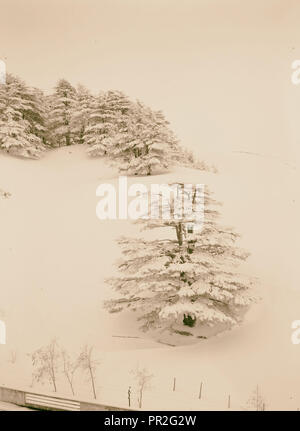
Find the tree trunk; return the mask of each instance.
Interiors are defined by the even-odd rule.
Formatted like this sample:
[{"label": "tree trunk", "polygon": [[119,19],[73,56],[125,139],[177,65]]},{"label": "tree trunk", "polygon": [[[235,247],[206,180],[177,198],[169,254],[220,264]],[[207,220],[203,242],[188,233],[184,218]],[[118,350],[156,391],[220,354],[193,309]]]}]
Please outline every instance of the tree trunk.
[{"label": "tree trunk", "polygon": [[73,396],[75,395],[74,388],[73,387],[72,380],[69,376],[68,374],[67,377],[67,378],[70,385]]},{"label": "tree trunk", "polygon": [[180,222],[181,223],[177,223],[179,224],[175,226],[176,230],[177,239],[178,241],[178,245],[181,247],[183,244],[183,236],[182,223]]},{"label": "tree trunk", "polygon": [[92,387],[93,391],[94,399],[96,399],[96,393],[94,379],[93,373],[91,368],[89,368],[90,375],[91,377]]},{"label": "tree trunk", "polygon": [[142,403],[143,391],[143,387],[140,388],[139,404],[139,408],[142,408]]},{"label": "tree trunk", "polygon": [[54,389],[54,392],[57,392],[56,381],[54,376],[52,376],[52,381]]}]

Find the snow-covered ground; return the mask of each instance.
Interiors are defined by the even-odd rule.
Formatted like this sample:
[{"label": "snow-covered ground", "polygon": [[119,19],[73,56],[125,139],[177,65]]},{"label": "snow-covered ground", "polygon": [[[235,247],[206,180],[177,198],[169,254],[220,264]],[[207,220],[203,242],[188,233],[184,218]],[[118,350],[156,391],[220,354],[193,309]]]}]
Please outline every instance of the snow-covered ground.
[{"label": "snow-covered ground", "polygon": [[[206,183],[223,204],[222,211],[225,223],[233,226],[243,235],[240,244],[252,253],[245,269],[260,280],[258,288],[262,301],[250,310],[243,326],[209,339],[192,342],[189,337],[169,341],[174,347],[163,344],[140,331],[133,315],[109,314],[102,307],[102,300],[110,296],[110,290],[103,280],[115,272],[114,262],[120,254],[115,241],[120,235],[137,235],[138,227],[129,221],[101,221],[96,218],[96,187],[102,182],[117,184],[118,174],[98,159],[89,159],[82,147],[76,146],[54,150],[38,161],[22,160],[0,154],[0,189],[10,193],[11,197],[0,196],[0,319],[5,321],[7,326],[7,345],[0,345],[0,383],[15,386],[31,386],[31,368],[29,353],[46,344],[54,337],[71,352],[77,352],[84,343],[94,344],[96,354],[101,360],[97,373],[99,402],[126,405],[128,385],[135,386],[130,371],[138,366],[147,368],[154,376],[151,383],[152,388],[144,394],[144,409],[225,409],[230,394],[232,408],[242,408],[258,383],[268,409],[300,409],[300,376],[298,372],[300,357],[300,346],[291,343],[291,322],[300,319],[299,265],[297,259],[299,247],[294,229],[299,211],[299,203],[296,198],[297,170],[293,163],[262,155],[234,152],[207,155],[206,160],[215,164],[220,172],[216,174],[181,168],[171,173],[152,177],[130,178],[129,182],[157,183],[175,181]],[[79,374],[75,386],[80,398],[91,393],[85,377]],[[58,384],[60,393],[69,393],[62,376]],[[202,400],[198,399],[199,387],[203,381]],[[176,377],[176,391],[172,391],[174,377]],[[136,394],[133,392],[133,402],[136,407]],[[141,338],[121,338],[116,336],[128,336]],[[52,390],[46,384],[42,390]],[[168,341],[162,334],[161,341]]]}]

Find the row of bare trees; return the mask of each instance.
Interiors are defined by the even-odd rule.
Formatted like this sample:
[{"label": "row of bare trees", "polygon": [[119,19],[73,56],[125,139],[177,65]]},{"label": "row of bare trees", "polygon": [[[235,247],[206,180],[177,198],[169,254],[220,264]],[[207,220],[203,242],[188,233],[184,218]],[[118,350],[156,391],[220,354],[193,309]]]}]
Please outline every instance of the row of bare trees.
[{"label": "row of bare trees", "polygon": [[[31,358],[33,367],[33,382],[50,382],[53,388],[54,392],[57,392],[57,386],[58,376],[61,372],[64,375],[74,397],[75,393],[74,381],[76,373],[81,369],[87,376],[90,382],[94,399],[97,399],[96,386],[96,368],[101,362],[94,357],[93,350],[93,346],[85,345],[81,350],[78,356],[74,360],[66,350],[59,345],[55,338],[49,344],[38,349],[31,354]],[[150,382],[153,377],[146,368],[137,367],[130,372],[135,380],[138,399],[138,406],[142,409],[143,395],[146,390],[150,389]],[[131,387],[128,388],[128,400],[129,408],[131,405]]]},{"label": "row of bare trees", "polygon": [[[53,339],[49,344],[35,351],[31,354],[32,364],[34,369],[33,374],[33,381],[41,382],[46,381],[50,382],[53,388],[54,392],[57,392],[57,384],[59,372],[64,375],[74,397],[75,394],[74,381],[76,373],[80,369],[86,374],[89,380],[94,398],[97,399],[96,386],[96,368],[101,362],[94,357],[93,350],[93,346],[85,345],[81,350],[78,356],[74,360],[64,348],[60,347],[56,339]],[[146,368],[137,367],[131,371],[136,384],[138,407],[142,408],[144,392],[151,388],[150,382],[154,376],[148,372]],[[266,410],[266,403],[257,384],[255,389],[248,400],[246,409],[262,411]],[[131,387],[128,388],[128,406],[131,407]],[[176,378],[174,378],[172,388],[173,393],[176,389]],[[200,389],[198,396],[201,400],[203,382],[201,382]],[[228,399],[228,408],[231,408],[231,398],[229,394]]]},{"label": "row of bare trees", "polygon": [[96,399],[96,368],[100,361],[94,358],[92,346],[86,345],[82,348],[78,356],[74,360],[65,349],[60,347],[56,339],[53,339],[49,344],[33,352],[31,355],[32,364],[34,369],[33,374],[33,381],[42,382],[46,380],[50,382],[55,392],[57,392],[57,377],[60,371],[62,372],[66,379],[73,395],[75,395],[74,380],[76,373],[80,369],[86,373],[90,382],[94,398]]}]

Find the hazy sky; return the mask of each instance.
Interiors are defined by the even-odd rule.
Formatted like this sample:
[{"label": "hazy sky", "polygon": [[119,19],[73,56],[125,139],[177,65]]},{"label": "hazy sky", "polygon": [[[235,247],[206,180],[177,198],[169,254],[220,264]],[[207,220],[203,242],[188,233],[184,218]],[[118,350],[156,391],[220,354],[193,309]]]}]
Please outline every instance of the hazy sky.
[{"label": "hazy sky", "polygon": [[64,77],[74,84],[81,82],[96,92],[102,89],[120,89],[133,98],[138,98],[153,107],[164,111],[173,128],[184,144],[198,149],[205,148],[214,151],[245,150],[291,156],[292,145],[298,143],[298,119],[300,111],[300,88],[290,84],[291,62],[300,57],[300,2],[296,0],[14,0],[0,0],[0,58],[5,59],[9,71],[18,75],[31,84],[49,91],[58,79]]}]

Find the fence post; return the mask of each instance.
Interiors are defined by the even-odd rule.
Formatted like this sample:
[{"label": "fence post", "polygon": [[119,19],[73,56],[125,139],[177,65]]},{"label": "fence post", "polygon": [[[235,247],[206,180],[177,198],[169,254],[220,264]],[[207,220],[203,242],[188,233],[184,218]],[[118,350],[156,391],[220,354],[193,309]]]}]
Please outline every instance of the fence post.
[{"label": "fence post", "polygon": [[198,398],[201,399],[202,395],[202,392],[203,382],[201,381],[199,392],[199,394]]}]

